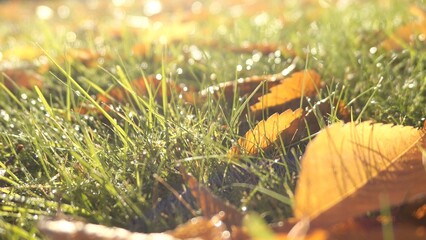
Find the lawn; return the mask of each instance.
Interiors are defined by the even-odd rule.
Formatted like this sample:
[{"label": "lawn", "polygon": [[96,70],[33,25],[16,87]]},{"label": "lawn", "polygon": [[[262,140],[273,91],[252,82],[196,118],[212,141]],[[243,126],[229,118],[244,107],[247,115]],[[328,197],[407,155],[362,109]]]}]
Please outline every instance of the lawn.
[{"label": "lawn", "polygon": [[[179,170],[184,168],[219,198],[227,201],[243,212],[257,213],[265,223],[276,223],[293,217],[294,194],[301,168],[300,159],[319,129],[341,121],[372,121],[420,128],[424,125],[426,114],[426,9],[424,0],[415,0],[267,1],[189,1],[94,1],[0,1],[0,239],[44,239],[37,227],[38,221],[48,219],[67,219],[124,228],[133,231],[148,233],[170,230],[201,214],[197,202]],[[288,107],[261,106],[260,114],[253,115],[250,107],[276,83],[267,80],[277,76],[288,79],[296,72],[316,71],[322,83],[312,94],[295,98],[296,108],[308,109],[325,102],[346,112],[342,115],[334,107],[312,118],[318,129],[291,141],[278,140],[263,148],[255,145],[256,150],[246,149],[241,144],[246,132],[274,113],[282,114]],[[265,80],[249,87],[256,75]],[[217,84],[230,81],[234,84],[227,88]]]}]

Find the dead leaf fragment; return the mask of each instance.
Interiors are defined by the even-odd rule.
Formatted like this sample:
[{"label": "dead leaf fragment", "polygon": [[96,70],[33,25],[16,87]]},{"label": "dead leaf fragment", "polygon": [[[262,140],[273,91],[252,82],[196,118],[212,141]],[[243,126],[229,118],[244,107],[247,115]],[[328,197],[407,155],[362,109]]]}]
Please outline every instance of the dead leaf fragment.
[{"label": "dead leaf fragment", "polygon": [[66,59],[71,62],[79,62],[83,64],[85,66],[89,68],[94,68],[98,66],[99,62],[98,60],[105,56],[102,55],[94,50],[90,49],[87,49],[82,48],[78,49],[69,49],[66,54]]},{"label": "dead leaf fragment", "polygon": [[[105,94],[97,94],[96,100],[104,105],[104,110],[109,111],[110,109],[108,105],[114,102],[128,102],[132,100],[132,96],[133,92],[140,97],[149,95],[147,91],[151,92],[157,102],[161,103],[163,99],[162,82],[153,75],[148,76],[139,78],[130,82],[130,88],[126,88],[121,86],[115,87],[110,90]],[[198,101],[196,97],[195,92],[192,88],[177,84],[171,80],[167,80],[167,96],[170,100],[173,91],[180,95],[178,97],[189,103],[193,104]],[[80,106],[77,110],[79,113],[84,114],[91,111],[98,112],[97,110],[88,106]]]},{"label": "dead leaf fragment", "polygon": [[246,154],[253,155],[257,154],[261,150],[265,150],[272,145],[278,141],[282,140],[284,144],[288,144],[293,138],[297,131],[299,127],[301,117],[304,115],[303,110],[299,108],[295,112],[289,109],[281,114],[276,113],[271,116],[266,120],[260,121],[253,129],[248,131],[244,136],[238,140],[239,147],[235,146],[231,148],[229,155],[232,157],[239,155],[241,148]]},{"label": "dead leaf fragment", "polygon": [[368,122],[360,123],[334,124],[320,132],[314,140],[310,142],[302,159],[301,172],[295,195],[295,216],[299,218],[311,218],[311,227],[325,227],[349,218],[361,215],[369,211],[377,210],[382,206],[381,197],[387,197],[390,206],[398,205],[418,198],[426,193],[426,173],[422,164],[422,154],[419,147],[426,148],[425,131],[410,127],[375,124]]},{"label": "dead leaf fragment", "polygon": [[222,212],[223,216],[221,218],[229,230],[232,226],[241,227],[244,215],[240,212],[233,206],[220,199],[216,196],[211,193],[209,189],[201,185],[192,175],[187,173],[185,169],[181,166],[180,170],[183,178],[187,184],[192,194],[197,201],[199,206],[203,213],[206,218],[212,218],[218,214]]},{"label": "dead leaf fragment", "polygon": [[250,107],[251,112],[256,116],[260,115],[264,109],[275,108],[280,108],[284,106],[291,101],[299,99],[303,97],[312,97],[316,95],[321,86],[320,76],[316,72],[312,70],[307,70],[294,73],[288,78],[281,80],[280,84],[270,88],[270,92],[260,97],[258,102],[254,104]]},{"label": "dead leaf fragment", "polygon": [[416,20],[399,27],[385,40],[380,44],[383,48],[389,51],[394,50],[399,50],[403,49],[405,45],[413,45],[420,36],[425,37],[426,33],[426,12],[422,9],[418,7],[414,6],[410,8],[411,14],[416,17]]},{"label": "dead leaf fragment", "polygon": [[175,240],[178,239],[169,234],[163,233],[152,233],[148,234],[131,232],[125,229],[94,224],[84,223],[84,222],[61,220],[54,221],[41,221],[38,227],[43,234],[49,239],[56,240],[90,240],[94,239],[105,240],[135,240],[139,239],[162,240]]},{"label": "dead leaf fragment", "polygon": [[231,234],[227,229],[225,225],[221,220],[219,214],[209,219],[204,217],[198,217],[190,219],[187,223],[178,227],[172,231],[168,231],[167,233],[176,238],[181,239],[194,239],[217,240],[225,240],[230,239]]},{"label": "dead leaf fragment", "polygon": [[[262,82],[265,82],[265,88],[268,89],[280,83],[280,80],[283,80],[285,77],[281,74],[271,74],[273,75],[253,76],[249,76],[251,77],[237,79],[236,81],[229,81],[221,83],[217,85],[214,85],[200,91],[199,94],[200,96],[205,97],[209,93],[215,94],[218,97],[223,96],[227,99],[233,99],[235,93],[237,93],[241,96],[247,95],[252,93]],[[263,93],[260,91],[254,95],[252,99],[257,99]]]},{"label": "dead leaf fragment", "polygon": [[0,80],[2,78],[4,79],[4,83],[7,88],[11,90],[15,90],[20,87],[23,88],[31,89],[35,86],[39,87],[40,89],[43,85],[43,79],[42,75],[41,75],[36,72],[31,70],[15,69],[6,69],[8,70],[0,71],[0,73],[4,76],[0,76]]}]

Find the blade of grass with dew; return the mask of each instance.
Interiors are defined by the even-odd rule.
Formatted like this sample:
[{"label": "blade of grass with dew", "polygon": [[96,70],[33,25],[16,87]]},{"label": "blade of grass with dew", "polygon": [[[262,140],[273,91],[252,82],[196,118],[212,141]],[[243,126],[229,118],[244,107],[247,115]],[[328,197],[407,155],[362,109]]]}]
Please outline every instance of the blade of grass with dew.
[{"label": "blade of grass with dew", "polygon": [[72,76],[65,71],[44,49],[42,49],[42,50],[54,65],[58,68],[61,73],[67,77],[74,86],[78,90],[95,106],[97,110],[101,112],[108,120],[114,128],[115,129],[116,129],[121,140],[124,145],[124,148],[128,149],[128,144],[135,145],[135,144],[127,135],[124,131],[110,115],[98,104],[96,100],[91,97],[90,94],[85,91]]}]

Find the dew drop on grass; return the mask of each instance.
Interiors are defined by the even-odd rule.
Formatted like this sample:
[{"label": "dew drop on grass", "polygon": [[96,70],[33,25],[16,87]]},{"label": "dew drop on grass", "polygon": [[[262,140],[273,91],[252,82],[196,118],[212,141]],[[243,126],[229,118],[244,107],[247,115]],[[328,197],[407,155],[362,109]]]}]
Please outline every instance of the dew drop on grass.
[{"label": "dew drop on grass", "polygon": [[0,115],[3,119],[5,121],[9,121],[10,120],[10,116],[9,115],[6,111],[2,110],[0,110]]},{"label": "dew drop on grass", "polygon": [[45,20],[50,19],[52,17],[53,17],[54,12],[50,7],[43,5],[41,5],[36,8],[36,14],[38,18]]},{"label": "dew drop on grass", "polygon": [[143,11],[146,16],[151,16],[160,13],[162,10],[162,3],[160,1],[156,0],[149,0],[145,3]]},{"label": "dew drop on grass", "polygon": [[371,47],[369,50],[370,54],[375,54],[377,51],[377,47]]},{"label": "dew drop on grass", "polygon": [[57,8],[57,12],[58,16],[62,19],[65,19],[69,17],[70,16],[70,12],[71,12],[69,7],[65,5],[62,5]]}]

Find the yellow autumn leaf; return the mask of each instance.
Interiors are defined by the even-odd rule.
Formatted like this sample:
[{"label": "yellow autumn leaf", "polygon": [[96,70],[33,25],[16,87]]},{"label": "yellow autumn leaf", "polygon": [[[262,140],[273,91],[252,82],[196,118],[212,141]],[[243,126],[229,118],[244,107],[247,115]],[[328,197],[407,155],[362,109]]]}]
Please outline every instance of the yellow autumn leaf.
[{"label": "yellow autumn leaf", "polygon": [[276,113],[271,116],[266,120],[260,121],[253,129],[248,131],[245,136],[239,139],[238,142],[239,148],[235,146],[230,150],[229,154],[231,157],[239,155],[240,147],[244,152],[248,154],[253,155],[258,153],[260,149],[264,150],[266,149],[281,139],[285,143],[289,143],[296,132],[298,128],[301,118],[303,114],[303,110],[300,108],[294,111],[290,110],[290,109],[280,114]]},{"label": "yellow autumn leaf", "polygon": [[426,148],[425,130],[420,130],[410,127],[375,124],[364,122],[357,124],[352,122],[344,125],[340,123],[334,124],[323,130],[308,146],[302,159],[301,172],[295,195],[295,204],[294,213],[297,218],[307,218],[311,219],[310,227],[326,227],[346,219],[364,214],[368,211],[378,210],[383,204],[380,199],[386,198],[390,206],[395,206],[413,200],[426,193],[426,172],[422,162],[421,148]]},{"label": "yellow autumn leaf", "polygon": [[283,79],[280,84],[270,88],[270,92],[260,97],[258,102],[249,107],[251,111],[252,111],[254,115],[259,115],[265,109],[283,106],[293,100],[301,99],[299,98],[304,97],[312,97],[316,95],[321,86],[320,76],[315,71],[311,70],[297,72],[291,75],[291,77]]},{"label": "yellow autumn leaf", "polygon": [[15,46],[17,47],[10,48],[3,52],[3,58],[7,60],[14,60],[14,61],[18,60],[22,60],[33,61],[37,58],[41,56],[43,53],[41,49],[39,48],[34,47],[30,46]]}]

